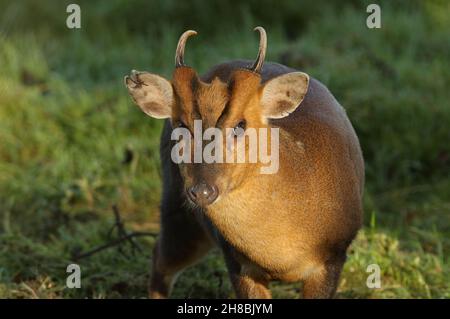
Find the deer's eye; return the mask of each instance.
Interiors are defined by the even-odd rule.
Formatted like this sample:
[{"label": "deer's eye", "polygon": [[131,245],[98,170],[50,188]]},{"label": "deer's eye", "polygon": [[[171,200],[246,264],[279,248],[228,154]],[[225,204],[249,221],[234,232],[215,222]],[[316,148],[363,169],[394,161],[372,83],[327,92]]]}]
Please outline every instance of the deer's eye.
[{"label": "deer's eye", "polygon": [[233,131],[234,136],[236,136],[238,137],[243,135],[245,131],[246,125],[246,124],[245,120],[242,120],[234,127],[232,133]]},{"label": "deer's eye", "polygon": [[188,126],[183,122],[181,121],[177,122],[175,124],[175,129],[182,128],[187,130],[192,137],[192,133]]},{"label": "deer's eye", "polygon": [[177,125],[177,128],[187,128],[186,124],[181,121],[179,121]]}]

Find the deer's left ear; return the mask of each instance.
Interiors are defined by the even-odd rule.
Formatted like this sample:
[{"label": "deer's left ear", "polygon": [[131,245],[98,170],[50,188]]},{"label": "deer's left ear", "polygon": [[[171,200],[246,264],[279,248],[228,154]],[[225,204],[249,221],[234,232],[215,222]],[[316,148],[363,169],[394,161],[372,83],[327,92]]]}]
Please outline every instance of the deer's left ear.
[{"label": "deer's left ear", "polygon": [[270,80],[263,85],[262,88],[260,103],[262,108],[262,113],[265,118],[277,119],[285,117],[294,111],[300,104],[303,100],[309,87],[309,76],[302,72],[294,72],[292,73],[284,74]]}]

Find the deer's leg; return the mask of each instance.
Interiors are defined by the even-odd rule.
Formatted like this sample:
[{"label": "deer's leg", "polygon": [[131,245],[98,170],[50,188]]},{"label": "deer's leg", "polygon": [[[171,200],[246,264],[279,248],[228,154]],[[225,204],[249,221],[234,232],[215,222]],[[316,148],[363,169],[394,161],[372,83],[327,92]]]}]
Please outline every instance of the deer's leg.
[{"label": "deer's leg", "polygon": [[163,212],[160,235],[154,248],[152,262],[152,268],[149,291],[149,298],[167,298],[178,274],[187,267],[194,264],[209,251],[213,244],[209,237],[190,211],[181,210],[176,212]]},{"label": "deer's leg", "polygon": [[238,299],[270,299],[272,298],[270,290],[268,287],[269,281],[264,272],[253,266],[249,267],[247,261],[244,265],[239,262],[236,257],[237,252],[222,240],[221,243],[221,247],[224,254],[225,260],[229,274],[230,279]]},{"label": "deer's leg", "polygon": [[340,274],[344,263],[344,261],[340,260],[334,262],[325,264],[325,265],[316,271],[312,273],[304,280],[303,293],[303,298],[308,299],[322,299],[333,298],[338,286]]},{"label": "deer's leg", "polygon": [[257,276],[253,276],[238,274],[230,274],[231,280],[238,299],[272,299],[271,293],[268,287],[269,281],[262,278],[258,278]]}]

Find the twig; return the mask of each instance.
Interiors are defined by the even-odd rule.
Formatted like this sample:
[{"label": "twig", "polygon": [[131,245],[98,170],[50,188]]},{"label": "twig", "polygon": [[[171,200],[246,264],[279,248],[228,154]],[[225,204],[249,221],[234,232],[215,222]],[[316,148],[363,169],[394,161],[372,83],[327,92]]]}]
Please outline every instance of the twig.
[{"label": "twig", "polygon": [[[93,249],[83,253],[77,254],[73,257],[76,261],[77,260],[91,256],[101,251],[112,247],[120,245],[123,242],[127,242],[131,244],[133,256],[137,249],[140,253],[144,252],[140,246],[134,239],[136,237],[150,236],[153,237],[157,236],[157,233],[149,232],[136,232],[128,233],[126,230],[119,211],[118,207],[113,204],[112,208],[115,218],[115,223],[108,232],[107,236],[109,240],[110,239],[114,230],[117,229],[118,238],[115,239]],[[123,255],[125,255],[124,251],[119,247],[119,252]]]},{"label": "twig", "polygon": [[120,244],[124,241],[128,241],[133,238],[136,237],[140,237],[149,236],[153,237],[157,236],[157,233],[149,232],[132,232],[134,233],[130,233],[125,236],[116,239],[103,245],[97,247],[91,250],[84,253],[79,254],[73,258],[77,260],[91,256],[103,250],[116,246]]},{"label": "twig", "polygon": [[[113,205],[112,208],[115,218],[115,223],[110,231],[108,235],[110,237],[111,234],[115,227],[116,229],[117,227],[117,232],[119,237],[125,237],[129,234],[126,230],[119,211],[118,207],[115,205]],[[135,242],[131,236],[128,240],[131,245],[132,249],[132,253],[134,254],[135,250],[137,250],[142,253],[142,249],[136,241]],[[119,251],[123,254],[122,250]]]}]

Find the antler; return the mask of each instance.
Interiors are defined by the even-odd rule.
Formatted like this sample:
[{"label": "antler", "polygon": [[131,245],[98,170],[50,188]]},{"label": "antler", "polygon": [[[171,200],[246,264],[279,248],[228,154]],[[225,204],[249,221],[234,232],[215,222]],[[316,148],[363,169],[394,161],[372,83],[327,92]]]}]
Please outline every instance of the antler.
[{"label": "antler", "polygon": [[183,33],[180,37],[178,43],[175,56],[175,66],[178,67],[184,66],[184,55],[185,45],[187,40],[190,36],[198,34],[197,33],[197,32],[193,30],[188,30]]},{"label": "antler", "polygon": [[251,68],[252,71],[255,72],[260,73],[263,65],[264,63],[267,46],[267,37],[266,32],[264,28],[260,26],[259,26],[254,29],[254,31],[258,31],[260,35],[260,41],[258,54],[255,62]]}]

